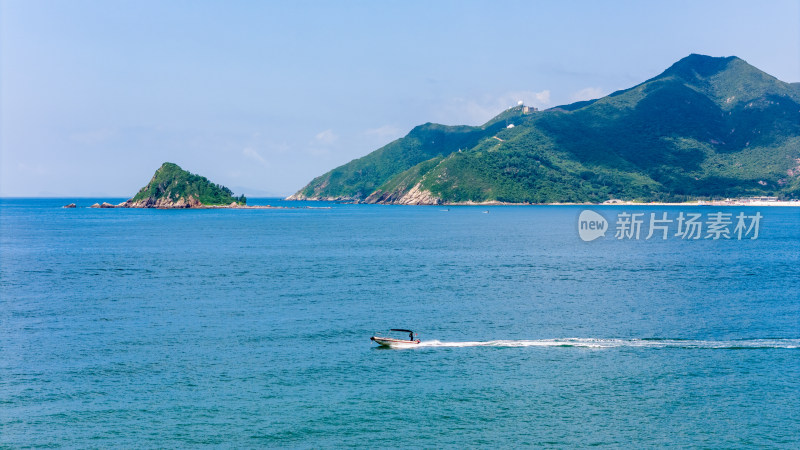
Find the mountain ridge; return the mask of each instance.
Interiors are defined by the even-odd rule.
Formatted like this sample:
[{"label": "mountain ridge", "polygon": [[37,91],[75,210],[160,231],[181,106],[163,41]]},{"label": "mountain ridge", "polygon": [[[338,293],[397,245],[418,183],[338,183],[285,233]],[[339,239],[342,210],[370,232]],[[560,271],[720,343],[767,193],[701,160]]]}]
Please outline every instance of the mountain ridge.
[{"label": "mountain ridge", "polygon": [[599,202],[614,198],[637,201],[680,201],[699,198],[768,195],[796,199],[800,193],[800,85],[783,82],[735,57],[714,57],[692,54],[674,63],[662,73],[639,84],[598,99],[559,106],[527,115],[522,107],[510,108],[480,127],[426,124],[413,128],[409,134],[369,154],[319,176],[288,199],[320,199],[375,203],[419,204],[500,202],[511,203]]}]

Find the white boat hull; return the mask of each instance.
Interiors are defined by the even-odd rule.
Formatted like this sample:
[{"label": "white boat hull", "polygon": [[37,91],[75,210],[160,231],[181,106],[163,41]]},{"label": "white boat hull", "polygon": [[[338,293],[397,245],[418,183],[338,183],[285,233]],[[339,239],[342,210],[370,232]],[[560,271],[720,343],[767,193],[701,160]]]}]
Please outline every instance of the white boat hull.
[{"label": "white boat hull", "polygon": [[375,342],[381,346],[394,348],[411,347],[418,345],[420,342],[420,340],[413,340],[415,341],[375,336],[372,336],[370,339]]}]

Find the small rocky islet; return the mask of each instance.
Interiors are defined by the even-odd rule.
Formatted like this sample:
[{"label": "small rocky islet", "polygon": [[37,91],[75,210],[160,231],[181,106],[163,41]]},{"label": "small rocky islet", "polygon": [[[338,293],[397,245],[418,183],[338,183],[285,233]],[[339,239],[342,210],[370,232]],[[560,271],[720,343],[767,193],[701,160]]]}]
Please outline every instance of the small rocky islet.
[{"label": "small rocky islet", "polygon": [[[174,163],[165,162],[155,173],[149,183],[138,191],[136,195],[127,201],[117,204],[105,202],[92,204],[89,208],[146,208],[169,209],[185,209],[189,208],[202,209],[234,208],[241,209],[266,209],[281,208],[268,205],[248,206],[246,197],[243,195],[236,197],[231,190],[224,186],[213,183],[204,177],[184,170]],[[63,207],[70,208],[75,204],[70,204]]]}]

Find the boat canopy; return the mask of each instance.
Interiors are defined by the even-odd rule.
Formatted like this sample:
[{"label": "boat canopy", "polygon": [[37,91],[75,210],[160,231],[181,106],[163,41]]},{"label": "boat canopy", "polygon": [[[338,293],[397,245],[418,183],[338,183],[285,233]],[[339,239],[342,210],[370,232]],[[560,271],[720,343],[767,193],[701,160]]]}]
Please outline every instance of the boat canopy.
[{"label": "boat canopy", "polygon": [[413,331],[412,330],[404,329],[390,329],[390,331],[402,332],[413,333]]}]

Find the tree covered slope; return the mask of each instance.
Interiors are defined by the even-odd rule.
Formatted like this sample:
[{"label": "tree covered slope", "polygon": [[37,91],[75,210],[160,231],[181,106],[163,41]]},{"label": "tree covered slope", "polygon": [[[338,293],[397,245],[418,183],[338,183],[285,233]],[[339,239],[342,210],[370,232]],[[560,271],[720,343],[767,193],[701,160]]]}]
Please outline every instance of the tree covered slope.
[{"label": "tree covered slope", "polygon": [[244,196],[234,197],[231,190],[223,186],[212,183],[205,177],[191,173],[182,169],[174,163],[165,162],[155,173],[150,182],[137,193],[132,199],[128,200],[127,204],[134,207],[191,207],[221,205],[228,205],[235,202],[241,205],[247,204]]},{"label": "tree covered slope", "polygon": [[524,115],[521,108],[511,108],[481,127],[453,127],[431,124],[416,127],[406,137],[318,177],[290,198],[301,199],[341,199],[364,202],[424,204],[432,203],[497,201],[518,203],[597,202],[612,198],[647,201],[678,201],[696,198],[765,195],[793,198],[800,196],[800,85],[782,82],[735,57],[719,58],[693,54],[679,61],[659,75],[636,86],[593,101],[582,102]]}]

